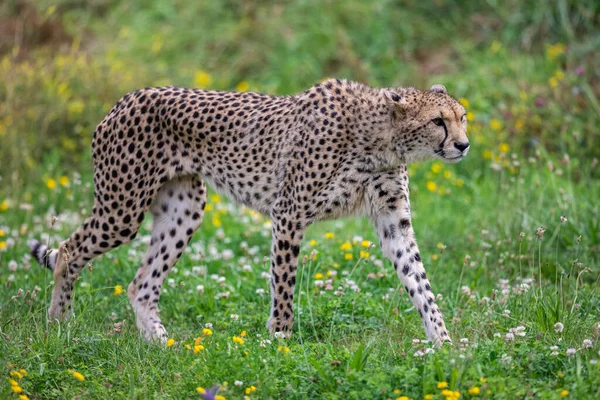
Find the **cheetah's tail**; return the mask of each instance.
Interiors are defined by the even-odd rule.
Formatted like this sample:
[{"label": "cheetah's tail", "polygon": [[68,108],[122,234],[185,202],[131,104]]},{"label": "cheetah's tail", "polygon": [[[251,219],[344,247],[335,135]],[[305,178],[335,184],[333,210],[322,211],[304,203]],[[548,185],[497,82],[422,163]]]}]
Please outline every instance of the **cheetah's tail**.
[{"label": "cheetah's tail", "polygon": [[39,264],[50,269],[50,270],[54,270],[58,253],[58,249],[50,249],[47,245],[43,244],[36,240],[29,240],[28,244],[31,250],[31,255],[37,260]]}]

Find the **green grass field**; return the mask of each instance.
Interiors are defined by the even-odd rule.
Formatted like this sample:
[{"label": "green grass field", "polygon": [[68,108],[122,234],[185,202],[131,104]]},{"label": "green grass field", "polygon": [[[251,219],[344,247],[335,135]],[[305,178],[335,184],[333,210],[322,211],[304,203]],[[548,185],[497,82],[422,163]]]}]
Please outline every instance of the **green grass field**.
[{"label": "green grass field", "polygon": [[[434,2],[291,1],[274,4],[258,1],[193,2],[188,0],[147,2],[42,0],[32,3],[8,0],[0,9],[0,121],[0,315],[0,399],[210,398],[199,393],[217,386],[225,399],[313,398],[318,399],[595,399],[600,397],[600,303],[598,263],[600,259],[600,133],[600,54],[600,7],[595,1],[519,2]],[[422,89],[441,82],[467,109],[472,150],[461,164],[424,163],[410,166],[413,221],[423,260],[454,344],[436,350],[426,342],[421,320],[377,244],[374,228],[363,218],[318,223],[310,228],[301,250],[296,289],[296,320],[292,339],[282,340],[268,335],[270,220],[211,191],[204,222],[164,285],[159,306],[170,340],[167,347],[148,344],[138,334],[125,290],[138,268],[149,241],[150,217],[135,241],[95,260],[76,282],[73,319],[53,324],[45,318],[52,288],[52,273],[39,267],[28,254],[27,240],[35,237],[54,247],[77,227],[90,210],[93,198],[90,145],[93,128],[121,95],[139,87],[170,84],[229,90],[249,90],[280,94],[294,93],[330,76],[362,81],[373,86],[415,86]]]}]

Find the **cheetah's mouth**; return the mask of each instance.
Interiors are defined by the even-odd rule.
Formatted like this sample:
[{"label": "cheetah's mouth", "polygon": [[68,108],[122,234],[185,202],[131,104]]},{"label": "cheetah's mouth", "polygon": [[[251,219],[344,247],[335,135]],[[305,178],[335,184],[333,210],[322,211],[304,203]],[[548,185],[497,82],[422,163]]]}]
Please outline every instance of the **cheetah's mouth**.
[{"label": "cheetah's mouth", "polygon": [[459,162],[466,154],[466,152],[462,152],[456,156],[450,157],[448,156],[444,150],[440,148],[440,149],[434,151],[435,156],[440,159],[447,162],[454,163]]}]

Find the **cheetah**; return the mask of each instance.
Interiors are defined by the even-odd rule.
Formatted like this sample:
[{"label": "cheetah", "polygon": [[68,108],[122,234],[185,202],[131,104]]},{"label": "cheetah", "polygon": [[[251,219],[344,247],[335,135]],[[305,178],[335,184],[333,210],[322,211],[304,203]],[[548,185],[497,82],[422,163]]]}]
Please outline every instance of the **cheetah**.
[{"label": "cheetah", "polygon": [[425,271],[412,226],[408,183],[407,164],[436,158],[451,163],[460,161],[469,151],[465,109],[438,84],[425,91],[409,88],[372,88],[357,82],[331,79],[293,96],[277,96],[248,92],[225,92],[173,87],[145,88],[126,95],[118,101],[95,129],[92,142],[95,191],[92,213],[71,236],[53,250],[37,241],[30,241],[32,255],[42,264],[53,270],[54,284],[48,315],[50,320],[62,319],[72,312],[71,303],[75,277],[90,260],[135,238],[147,211],[153,215],[151,241],[141,265],[127,291],[140,331],[148,341],[166,342],[167,333],[159,317],[158,301],[165,278],[202,222],[207,194],[206,183],[235,201],[267,215],[272,222],[271,269],[271,308],[266,329],[289,338],[294,322],[293,303],[298,259],[304,232],[313,222],[353,215],[366,215],[373,221],[383,254],[391,261],[400,280],[422,318],[428,340],[439,346],[450,339]]}]

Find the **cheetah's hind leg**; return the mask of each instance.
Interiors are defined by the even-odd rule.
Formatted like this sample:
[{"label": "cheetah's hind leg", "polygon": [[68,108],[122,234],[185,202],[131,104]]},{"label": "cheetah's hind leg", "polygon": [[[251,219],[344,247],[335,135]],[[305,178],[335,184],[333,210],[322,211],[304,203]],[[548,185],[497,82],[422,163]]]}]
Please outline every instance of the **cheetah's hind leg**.
[{"label": "cheetah's hind leg", "polygon": [[168,273],[184,251],[193,234],[201,223],[206,202],[206,186],[199,176],[185,176],[173,179],[162,186],[159,190],[150,208],[153,218],[151,242],[136,276],[128,287],[128,295],[136,316],[136,324],[146,340],[151,341],[165,342],[167,338],[167,333],[159,317],[158,303],[163,283]]}]

